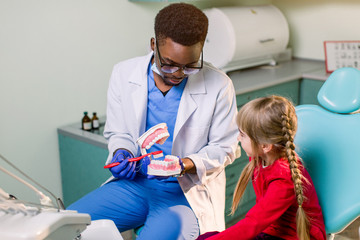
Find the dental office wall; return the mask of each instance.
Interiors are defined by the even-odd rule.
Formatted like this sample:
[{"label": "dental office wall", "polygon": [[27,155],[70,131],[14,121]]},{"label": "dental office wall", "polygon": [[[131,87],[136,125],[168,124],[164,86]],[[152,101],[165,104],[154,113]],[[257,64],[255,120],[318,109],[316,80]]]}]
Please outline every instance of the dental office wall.
[{"label": "dental office wall", "polygon": [[272,4],[278,7],[284,14],[289,23],[290,35],[290,40],[289,44],[293,51],[293,56],[301,58],[323,60],[325,59],[324,54],[323,41],[328,40],[360,40],[360,32],[355,28],[360,19],[360,2],[357,0],[346,0],[342,1],[334,0],[294,0],[290,1],[286,0],[273,0]]},{"label": "dental office wall", "polygon": [[[111,72],[113,65],[124,59],[145,54],[149,51],[149,43],[153,33],[153,20],[156,12],[169,3],[149,2],[132,2],[125,0],[80,0],[76,1],[64,0],[0,0],[0,153],[32,177],[58,196],[62,195],[57,133],[56,128],[79,121],[79,126],[84,111],[97,112],[99,116],[106,115],[106,93]],[[332,0],[298,0],[294,1],[278,0],[269,1],[263,0],[199,0],[197,1],[186,1],[203,8],[237,5],[272,4],[280,8],[288,20],[290,28],[290,46],[295,57],[324,60],[322,41],[327,40],[360,40],[360,32],[355,29],[356,23],[360,22],[360,3],[355,0],[336,1]],[[35,194],[0,172],[0,188],[24,200],[37,201]],[[2,160],[0,165],[12,171]]]}]

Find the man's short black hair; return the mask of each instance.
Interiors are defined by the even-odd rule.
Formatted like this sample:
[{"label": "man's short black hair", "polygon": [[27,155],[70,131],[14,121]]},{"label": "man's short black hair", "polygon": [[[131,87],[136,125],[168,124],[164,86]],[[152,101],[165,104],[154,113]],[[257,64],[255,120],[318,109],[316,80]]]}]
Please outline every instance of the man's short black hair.
[{"label": "man's short black hair", "polygon": [[191,46],[199,42],[204,43],[207,34],[208,28],[208,19],[206,15],[199,9],[191,4],[181,3],[175,3],[167,6],[161,10],[160,10],[155,19],[155,24],[154,28],[155,32],[155,36],[159,43],[166,38],[171,38],[175,42],[185,46]]}]

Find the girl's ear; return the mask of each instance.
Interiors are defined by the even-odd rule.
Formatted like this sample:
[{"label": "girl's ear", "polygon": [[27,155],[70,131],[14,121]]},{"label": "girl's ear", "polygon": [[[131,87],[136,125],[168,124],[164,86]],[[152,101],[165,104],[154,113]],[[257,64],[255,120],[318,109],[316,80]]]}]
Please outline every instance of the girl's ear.
[{"label": "girl's ear", "polygon": [[269,153],[272,149],[273,148],[273,144],[262,144],[261,147],[263,151],[265,154]]}]

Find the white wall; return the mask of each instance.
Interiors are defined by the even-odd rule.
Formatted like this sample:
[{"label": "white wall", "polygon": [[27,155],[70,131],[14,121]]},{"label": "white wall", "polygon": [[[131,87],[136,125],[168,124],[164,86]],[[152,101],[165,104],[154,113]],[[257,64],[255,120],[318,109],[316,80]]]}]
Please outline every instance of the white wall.
[{"label": "white wall", "polygon": [[360,1],[356,0],[298,0],[294,1],[284,0],[273,0],[272,3],[280,9],[284,14],[288,21],[290,29],[290,41],[289,45],[293,48],[293,53],[294,57],[322,60],[325,58],[323,45],[323,41],[328,40],[360,40],[360,31],[357,29],[360,21]]},{"label": "white wall", "polygon": [[[97,112],[100,116],[106,114],[106,93],[109,79],[113,65],[122,60],[147,53],[149,49],[150,39],[153,35],[153,20],[157,11],[169,3],[136,3],[125,0],[0,0],[0,154],[6,157],[25,172],[58,196],[62,195],[57,132],[58,127],[80,121],[84,111]],[[20,198],[35,201],[36,197],[28,190],[12,181],[0,171],[0,187]],[[214,1],[199,2],[199,6],[206,7],[218,4]],[[231,1],[222,1],[222,4],[231,4]],[[8,166],[0,160],[0,166]]]},{"label": "white wall", "polygon": [[[106,93],[111,70],[115,63],[133,56],[142,55],[148,51],[149,41],[153,34],[153,20],[156,12],[169,3],[135,3],[124,0],[0,0],[0,153],[6,157],[35,179],[44,185],[57,195],[62,196],[59,156],[56,128],[81,120],[83,111],[95,112],[104,116],[106,107]],[[273,4],[279,7],[288,19],[291,31],[291,44],[295,56],[304,58],[323,59],[322,40],[350,39],[360,39],[360,32],[356,28],[360,19],[360,3],[356,0],[333,1],[329,0],[299,0],[295,1],[273,0]],[[260,4],[272,2],[265,0],[202,0],[204,1],[190,1],[202,8],[215,6]],[[33,194],[26,190],[17,191],[19,187],[11,182],[0,172],[0,187],[13,194],[30,200],[34,199]],[[0,166],[7,166],[1,162]]]},{"label": "white wall", "polygon": [[[81,0],[77,1],[67,0],[58,1],[54,0],[0,0],[0,107],[1,111],[0,126],[0,153],[59,196],[61,196],[61,185],[59,155],[57,137],[57,127],[80,121],[85,110],[91,113],[95,111],[100,115],[104,115],[106,107],[106,94],[108,82],[113,65],[121,60],[148,52],[149,39],[152,35],[153,14],[164,4],[136,4],[123,0]],[[0,187],[15,195],[24,195],[23,191],[17,193],[9,183],[1,180],[2,173],[0,172]],[[26,197],[31,197],[30,193],[25,192]]]}]

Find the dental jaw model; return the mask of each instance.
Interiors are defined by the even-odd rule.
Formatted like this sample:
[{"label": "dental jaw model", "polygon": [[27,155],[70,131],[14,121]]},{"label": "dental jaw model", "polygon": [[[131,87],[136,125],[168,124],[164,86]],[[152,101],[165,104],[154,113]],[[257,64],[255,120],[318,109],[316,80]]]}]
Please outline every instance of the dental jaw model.
[{"label": "dental jaw model", "polygon": [[[166,155],[164,160],[155,160],[151,159],[149,166],[148,164],[147,174],[157,176],[171,176],[180,175],[181,171],[180,161],[178,157],[170,155]],[[167,129],[166,123],[161,123],[151,128],[147,131],[141,136],[137,140],[137,142],[140,147],[141,152],[142,156],[147,154],[146,150],[151,148],[155,143],[159,144],[163,144],[170,135]],[[157,158],[157,155],[153,155],[153,157]]]},{"label": "dental jaw model", "polygon": [[167,155],[166,155],[164,160],[151,160],[150,164],[148,166],[147,174],[149,175],[162,176],[171,176],[180,175],[181,171],[182,170],[179,162],[179,158],[177,156]]},{"label": "dental jaw model", "polygon": [[[147,156],[149,156],[151,160],[147,168],[147,174],[157,176],[177,176],[181,174],[182,168],[180,164],[180,158],[176,156],[170,155],[166,155],[164,160],[154,160],[151,158],[158,158],[163,157],[163,151],[158,151],[147,153],[146,150],[151,148],[155,143],[159,144],[163,144],[170,135],[169,134],[166,123],[160,123],[147,131],[141,136],[137,140],[137,142],[140,147],[141,152],[141,156],[133,158],[128,159],[129,162],[135,162],[140,160]],[[120,164],[119,162],[114,162],[103,167],[106,168],[110,168],[116,166]]]},{"label": "dental jaw model", "polygon": [[163,144],[170,135],[167,129],[168,129],[166,123],[161,123],[154,126],[147,131],[137,139],[137,142],[140,147],[141,153],[142,155],[147,154],[146,150],[151,148],[155,143],[162,144]]}]

